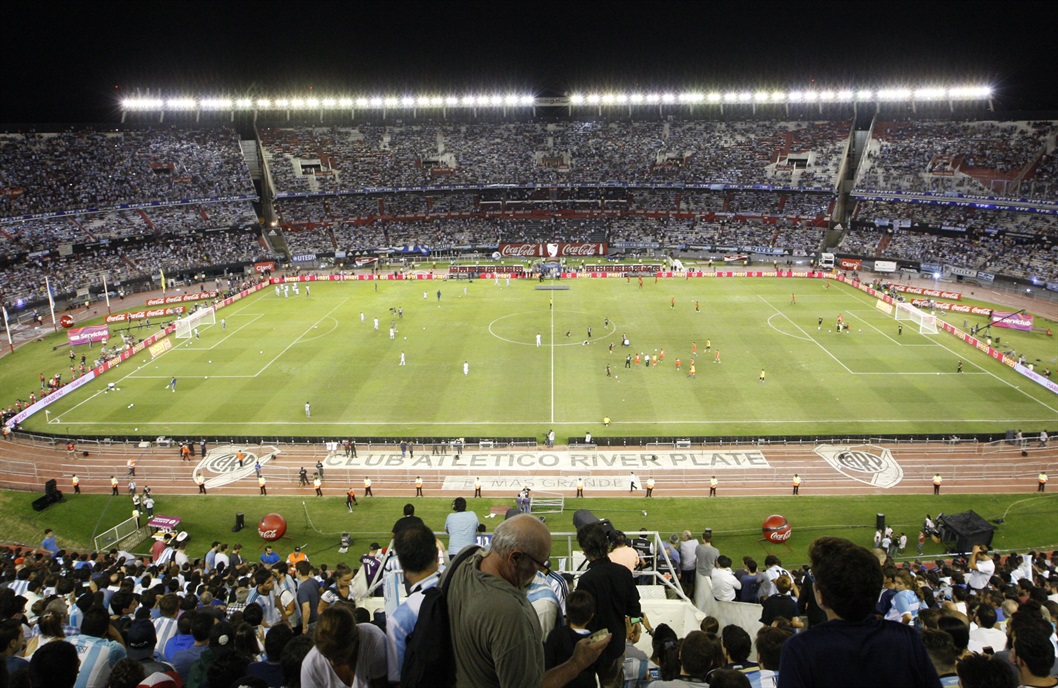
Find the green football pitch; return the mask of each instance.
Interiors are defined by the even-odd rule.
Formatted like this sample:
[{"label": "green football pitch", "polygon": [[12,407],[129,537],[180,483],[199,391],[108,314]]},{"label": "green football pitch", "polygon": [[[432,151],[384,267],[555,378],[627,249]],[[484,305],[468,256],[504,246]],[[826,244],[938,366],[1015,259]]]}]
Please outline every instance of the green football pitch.
[{"label": "green football pitch", "polygon": [[[218,312],[216,325],[200,327],[201,338],[173,340],[175,348],[154,359],[145,351],[25,422],[24,428],[75,436],[168,435],[351,437],[539,437],[553,427],[560,441],[590,432],[597,437],[708,436],[892,436],[905,433],[960,434],[1038,430],[1058,420],[1058,397],[947,334],[921,335],[912,323],[899,323],[875,308],[874,298],[837,282],[825,290],[823,280],[762,278],[662,280],[569,279],[542,285],[533,280],[406,281],[311,283],[311,295],[281,297],[271,286]],[[6,356],[2,379],[10,390],[37,387],[37,372],[68,369],[67,349],[52,350],[49,339]],[[665,359],[655,367],[635,362],[635,356],[662,354]],[[834,332],[839,313],[851,327],[845,335]]]}]

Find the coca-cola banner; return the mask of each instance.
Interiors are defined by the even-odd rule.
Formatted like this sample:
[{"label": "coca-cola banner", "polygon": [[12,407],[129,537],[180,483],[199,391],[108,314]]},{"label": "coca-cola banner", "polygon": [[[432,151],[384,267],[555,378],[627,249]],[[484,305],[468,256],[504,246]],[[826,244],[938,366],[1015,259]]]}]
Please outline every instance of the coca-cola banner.
[{"label": "coca-cola banner", "polygon": [[1033,328],[1033,318],[1032,314],[997,311],[993,311],[992,316],[992,326],[1007,328],[1025,331],[1031,331]]},{"label": "coca-cola banner", "polygon": [[921,295],[936,298],[942,298],[952,300],[961,300],[962,293],[917,287],[913,287],[895,284],[891,284],[887,287],[892,290],[904,293]]},{"label": "coca-cola banner", "polygon": [[155,306],[176,303],[180,303],[215,298],[218,296],[218,292],[214,290],[208,291],[169,296],[162,298],[152,298],[146,300],[146,306]]},{"label": "coca-cola banner", "polygon": [[928,299],[919,299],[915,298],[910,300],[911,304],[922,309],[932,309],[940,311],[947,311],[957,313],[976,315],[983,315],[987,316],[992,310],[986,307],[944,302],[932,302]]},{"label": "coca-cola banner", "polygon": [[78,345],[90,342],[106,342],[109,338],[109,328],[105,325],[96,325],[77,328],[71,328],[67,330],[69,345]]},{"label": "coca-cola banner", "polygon": [[183,305],[163,308],[153,309],[148,309],[123,313],[110,314],[105,317],[105,322],[109,323],[126,321],[131,320],[138,320],[156,317],[181,314],[187,310]]},{"label": "coca-cola banner", "polygon": [[528,257],[541,257],[554,258],[602,256],[607,254],[607,244],[591,242],[551,242],[547,243],[522,243],[500,244],[499,251],[502,258]]}]

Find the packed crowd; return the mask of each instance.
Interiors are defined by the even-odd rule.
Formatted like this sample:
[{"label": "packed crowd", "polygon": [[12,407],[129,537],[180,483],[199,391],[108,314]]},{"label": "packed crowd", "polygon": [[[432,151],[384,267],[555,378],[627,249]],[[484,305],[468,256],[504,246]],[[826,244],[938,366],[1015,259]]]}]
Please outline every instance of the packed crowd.
[{"label": "packed crowd", "polygon": [[0,267],[0,293],[6,303],[13,303],[20,299],[31,301],[47,298],[45,277],[49,281],[55,298],[70,297],[82,288],[101,286],[105,273],[108,285],[115,294],[121,292],[123,284],[141,278],[159,278],[161,269],[173,280],[210,267],[240,264],[267,257],[268,253],[263,247],[257,232],[236,230],[163,236],[155,239],[116,247],[102,246],[65,256],[56,252]]},{"label": "packed crowd", "polygon": [[31,252],[55,249],[64,244],[78,244],[115,240],[132,236],[179,234],[210,229],[255,225],[257,219],[250,202],[220,202],[216,203],[156,207],[138,210],[125,210],[18,221],[0,225],[0,255],[16,255],[21,252]]},{"label": "packed crowd", "polygon": [[552,211],[567,210],[594,211],[678,212],[704,214],[721,213],[749,216],[817,219],[829,216],[834,197],[829,194],[772,193],[766,192],[625,190],[599,189],[552,190],[511,189],[477,194],[432,194],[419,192],[363,196],[332,196],[280,200],[275,210],[286,227],[335,221],[384,217],[425,217],[455,214],[466,215],[484,212]]},{"label": "packed crowd", "polygon": [[[1047,184],[1024,184],[1022,188],[1012,182],[1039,160],[1041,155],[1054,146],[1058,123],[1050,121],[1036,122],[972,122],[911,120],[898,122],[880,122],[876,124],[856,181],[856,188],[913,191],[951,191],[997,195],[1023,195],[1027,191],[1031,196],[1054,199],[1053,189]],[[1035,171],[1043,182],[1050,181],[1047,170],[1053,169],[1054,161],[1048,161]]]},{"label": "packed crowd", "polygon": [[590,122],[467,124],[437,123],[380,125],[364,124],[354,128],[261,129],[261,138],[271,176],[279,192],[342,191],[381,187],[403,188],[457,184],[568,184],[604,182],[629,183],[644,180],[693,183],[771,184],[833,189],[851,122],[756,122]]},{"label": "packed crowd", "polygon": [[103,131],[76,129],[53,134],[27,133],[0,135],[0,190],[0,217],[73,210],[113,208],[121,204],[208,198],[235,195],[255,195],[235,130],[221,128],[203,129],[183,129],[174,127],[166,129]]},{"label": "packed crowd", "polygon": [[[760,564],[746,556],[738,569],[711,532],[674,534],[658,551],[645,532],[632,539],[598,521],[579,527],[576,540],[585,562],[574,575],[551,571],[552,540],[546,525],[530,514],[509,518],[489,535],[460,497],[443,525],[449,542],[443,543],[408,504],[392,529],[392,551],[372,543],[357,565],[315,563],[297,546],[285,558],[269,546],[254,560],[238,545],[214,542],[195,558],[185,534],[160,536],[144,559],[121,551],[81,553],[63,550],[49,529],[38,551],[6,550],[0,556],[0,634],[9,686],[127,688],[173,684],[209,688],[434,685],[673,687],[707,685],[712,688],[861,686],[962,686],[972,688],[1054,685],[1057,674],[1055,624],[1058,619],[1058,554],[1030,552],[1002,556],[981,545],[950,561],[895,563],[899,547],[869,549],[836,537],[820,537],[808,547],[810,563],[789,571],[775,554]],[[657,573],[726,617],[724,605],[737,605],[745,622],[725,624],[709,615],[692,631],[652,623],[640,598],[641,586],[658,584]],[[391,613],[371,615],[356,603],[386,576],[401,576],[385,587]],[[637,648],[643,631],[651,635],[650,653]],[[154,508],[148,493],[133,508]]]},{"label": "packed crowd", "polygon": [[1030,280],[1053,282],[1058,279],[1058,264],[1055,260],[1058,234],[1058,219],[1049,216],[944,207],[860,201],[855,217],[878,226],[873,230],[862,225],[846,232],[839,249],[844,252],[865,256],[945,264]]}]

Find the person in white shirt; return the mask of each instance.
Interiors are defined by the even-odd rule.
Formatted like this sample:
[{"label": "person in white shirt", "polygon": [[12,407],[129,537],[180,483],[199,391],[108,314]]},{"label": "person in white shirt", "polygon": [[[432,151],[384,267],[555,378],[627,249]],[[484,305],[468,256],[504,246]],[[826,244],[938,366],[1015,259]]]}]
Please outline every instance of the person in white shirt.
[{"label": "person in white shirt", "polygon": [[230,565],[230,558],[228,552],[229,545],[225,543],[220,546],[220,547],[215,556],[214,563],[214,568],[219,570],[223,565],[223,571],[227,572]]},{"label": "person in white shirt", "polygon": [[337,604],[329,607],[321,613],[317,627],[316,644],[305,658],[301,666],[301,685],[319,688],[371,688],[385,686],[387,677],[387,644],[385,634],[371,623],[357,624],[350,606],[343,604]]},{"label": "person in white shirt", "polygon": [[741,589],[741,583],[734,575],[731,569],[731,559],[725,555],[720,555],[717,559],[711,575],[713,596],[717,601],[735,601],[737,595],[736,591]]},{"label": "person in white shirt", "polygon": [[997,652],[1006,647],[1007,641],[1007,636],[1005,632],[994,627],[997,619],[997,615],[995,609],[985,602],[977,606],[973,615],[968,646],[968,650],[972,652],[983,652],[985,647],[990,647]]},{"label": "person in white shirt", "polygon": [[970,587],[975,590],[981,590],[986,587],[995,571],[995,564],[988,552],[987,547],[979,544],[973,546],[972,553],[968,563],[969,575],[967,582]]}]

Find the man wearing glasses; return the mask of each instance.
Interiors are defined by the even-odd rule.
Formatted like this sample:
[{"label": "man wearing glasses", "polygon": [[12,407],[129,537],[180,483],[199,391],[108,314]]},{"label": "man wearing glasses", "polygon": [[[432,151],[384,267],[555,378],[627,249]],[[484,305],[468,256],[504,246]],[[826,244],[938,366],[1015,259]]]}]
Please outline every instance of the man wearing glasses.
[{"label": "man wearing glasses", "polygon": [[531,515],[523,514],[503,522],[495,529],[491,550],[478,552],[453,571],[447,598],[458,685],[534,688],[556,688],[564,686],[586,668],[593,665],[610,641],[610,635],[594,643],[584,638],[575,647],[574,654],[568,661],[545,672],[541,627],[536,614],[525,594],[538,571],[548,574],[552,535],[543,523]]}]

